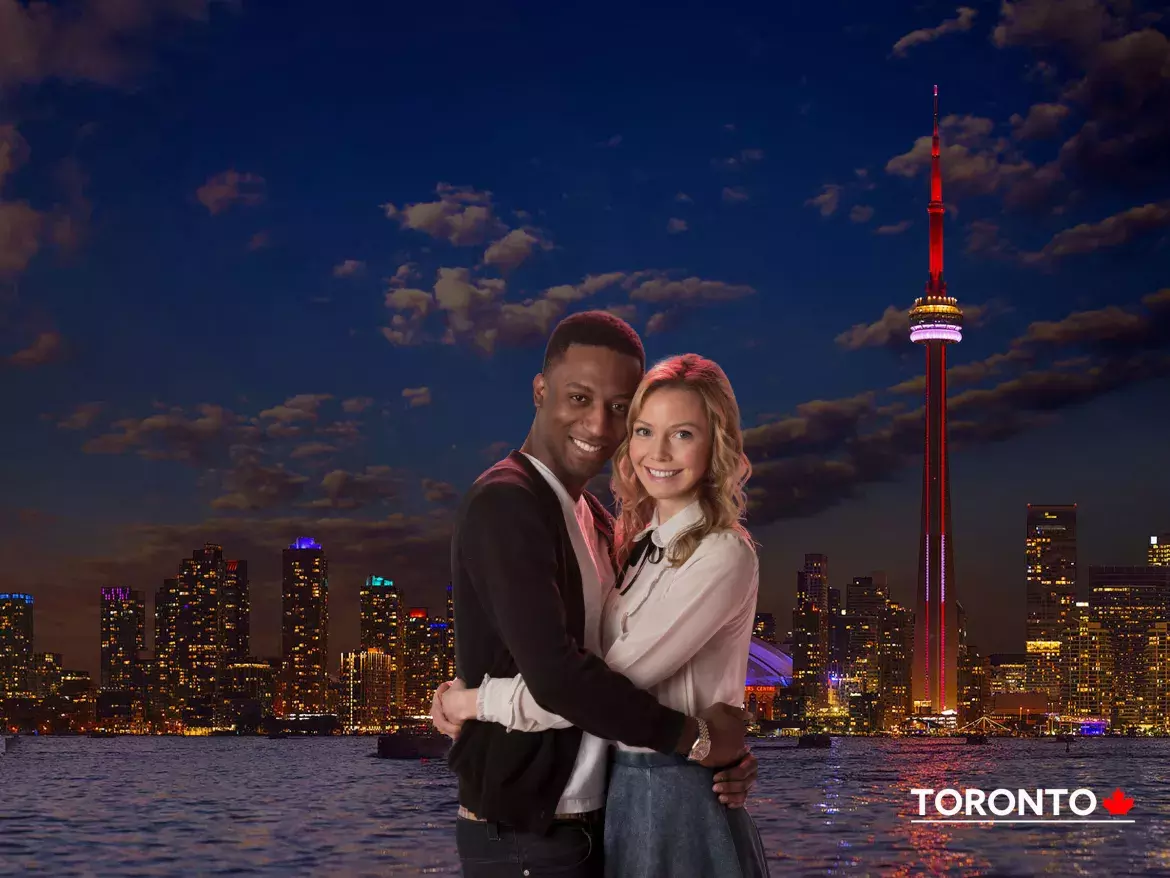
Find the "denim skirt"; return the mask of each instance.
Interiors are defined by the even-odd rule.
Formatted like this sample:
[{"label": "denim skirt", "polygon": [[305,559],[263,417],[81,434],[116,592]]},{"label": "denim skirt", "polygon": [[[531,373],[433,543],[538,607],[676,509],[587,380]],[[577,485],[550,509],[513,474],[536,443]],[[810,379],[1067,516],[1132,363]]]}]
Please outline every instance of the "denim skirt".
[{"label": "denim skirt", "polygon": [[614,751],[605,815],[604,845],[606,878],[766,878],[768,871],[764,850],[754,822],[746,809],[726,809],[712,790],[714,771],[672,754]]}]

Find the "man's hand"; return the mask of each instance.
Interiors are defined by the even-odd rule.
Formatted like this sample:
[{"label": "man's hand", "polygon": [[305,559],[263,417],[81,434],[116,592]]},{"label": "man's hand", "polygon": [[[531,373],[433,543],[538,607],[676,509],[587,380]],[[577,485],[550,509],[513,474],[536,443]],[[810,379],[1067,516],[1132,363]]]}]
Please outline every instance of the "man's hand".
[{"label": "man's hand", "polygon": [[720,802],[730,808],[743,808],[750,791],[758,777],[758,760],[749,750],[736,765],[715,774],[713,790],[719,797]]},{"label": "man's hand", "polygon": [[737,761],[745,751],[744,743],[747,713],[744,709],[720,703],[713,705],[702,712],[699,717],[707,721],[711,744],[710,752],[705,760],[700,763],[706,767],[721,767]]},{"label": "man's hand", "polygon": [[443,696],[450,689],[457,686],[465,686],[459,678],[442,683],[433,696],[431,708],[431,721],[439,732],[453,739],[457,738],[463,722],[455,722],[448,718],[443,708]]}]

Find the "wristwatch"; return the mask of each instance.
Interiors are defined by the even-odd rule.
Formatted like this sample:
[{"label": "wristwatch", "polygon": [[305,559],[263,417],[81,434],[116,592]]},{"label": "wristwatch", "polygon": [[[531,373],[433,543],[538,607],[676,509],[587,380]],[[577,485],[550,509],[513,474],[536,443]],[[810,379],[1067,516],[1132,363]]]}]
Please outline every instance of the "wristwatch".
[{"label": "wristwatch", "polygon": [[699,731],[698,736],[694,743],[688,756],[689,761],[700,762],[708,757],[711,749],[711,740],[708,725],[706,720],[702,718],[696,718]]}]

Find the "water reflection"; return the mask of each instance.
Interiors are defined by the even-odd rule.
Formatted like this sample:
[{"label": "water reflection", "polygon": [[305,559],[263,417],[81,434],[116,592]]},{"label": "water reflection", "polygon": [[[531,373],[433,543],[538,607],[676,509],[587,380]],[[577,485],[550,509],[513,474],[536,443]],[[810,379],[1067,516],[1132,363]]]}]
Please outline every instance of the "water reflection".
[{"label": "water reflection", "polygon": [[[265,876],[307,875],[458,874],[452,841],[454,782],[444,765],[372,760],[372,739],[97,739],[44,738],[22,740],[20,750],[0,759],[0,875],[178,875],[235,872]],[[778,875],[1170,875],[1170,740],[1085,740],[1068,749],[1050,741],[994,740],[986,746],[968,746],[961,740],[835,739],[831,748],[797,750],[790,741],[760,743],[761,779],[750,805]],[[1101,798],[1118,786],[1134,797],[1133,824],[1033,826],[913,825],[918,805],[911,788],[982,788],[1088,787]]]}]

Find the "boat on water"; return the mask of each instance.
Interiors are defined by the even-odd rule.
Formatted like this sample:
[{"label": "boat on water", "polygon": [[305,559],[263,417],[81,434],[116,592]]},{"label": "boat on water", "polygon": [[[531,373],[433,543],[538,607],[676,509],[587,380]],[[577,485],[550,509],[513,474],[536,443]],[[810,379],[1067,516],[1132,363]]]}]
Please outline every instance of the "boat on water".
[{"label": "boat on water", "polygon": [[966,735],[966,740],[967,744],[972,744],[979,745],[988,743],[988,735],[981,733],[970,733]]},{"label": "boat on water", "polygon": [[451,743],[450,739],[438,732],[401,732],[379,735],[376,756],[385,759],[446,759]]}]

